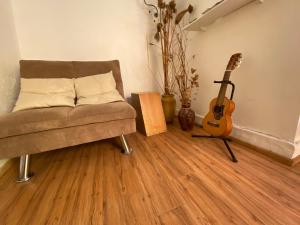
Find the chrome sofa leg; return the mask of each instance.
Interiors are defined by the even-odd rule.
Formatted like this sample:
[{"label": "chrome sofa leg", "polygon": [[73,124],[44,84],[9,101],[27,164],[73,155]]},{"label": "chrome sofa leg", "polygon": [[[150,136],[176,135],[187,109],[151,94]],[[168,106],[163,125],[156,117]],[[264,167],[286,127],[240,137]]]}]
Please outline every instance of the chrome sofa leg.
[{"label": "chrome sofa leg", "polygon": [[17,180],[17,182],[25,182],[31,179],[32,175],[33,175],[30,171],[30,155],[28,154],[24,155],[23,154],[20,158],[19,170],[19,174]]},{"label": "chrome sofa leg", "polygon": [[127,141],[124,135],[123,134],[120,136],[122,147],[123,147],[122,152],[123,153],[127,155],[128,155],[132,152],[132,148],[129,147],[131,146],[129,146]]}]

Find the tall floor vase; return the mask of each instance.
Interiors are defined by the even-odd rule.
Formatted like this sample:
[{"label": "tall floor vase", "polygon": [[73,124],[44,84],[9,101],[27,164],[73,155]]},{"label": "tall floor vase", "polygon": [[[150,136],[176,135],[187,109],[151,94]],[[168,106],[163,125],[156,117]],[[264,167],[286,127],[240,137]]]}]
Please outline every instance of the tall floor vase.
[{"label": "tall floor vase", "polygon": [[166,123],[172,123],[174,119],[175,116],[176,102],[174,95],[162,95],[162,99],[161,99]]}]

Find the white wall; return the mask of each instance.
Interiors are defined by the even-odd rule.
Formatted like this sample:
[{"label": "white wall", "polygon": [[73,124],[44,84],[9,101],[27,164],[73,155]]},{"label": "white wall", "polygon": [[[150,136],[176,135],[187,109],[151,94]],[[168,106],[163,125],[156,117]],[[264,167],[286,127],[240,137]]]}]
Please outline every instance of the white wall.
[{"label": "white wall", "polygon": [[[300,111],[300,69],[299,65],[300,53],[300,31],[299,27],[300,21],[300,0],[285,1],[281,0],[266,1],[263,5],[255,2],[243,8],[224,18],[219,22],[208,27],[207,32],[190,32],[190,54],[197,54],[195,65],[200,73],[200,87],[197,98],[193,103],[193,107],[200,117],[207,113],[209,101],[218,94],[219,86],[211,82],[222,79],[224,70],[231,53],[242,52],[244,56],[244,61],[240,68],[232,73],[232,80],[236,85],[235,97],[236,107],[233,118],[237,129],[249,132],[239,137],[255,144],[261,144],[257,136],[261,134],[266,137],[278,140],[280,146],[274,146],[274,141],[263,146],[277,153],[290,158],[293,153],[293,147]],[[285,149],[286,145],[290,146]]]},{"label": "white wall", "polygon": [[26,59],[67,60],[101,60],[120,59],[122,74],[124,84],[125,94],[127,96],[136,91],[147,91],[156,89],[155,81],[150,73],[148,69],[146,46],[146,35],[151,21],[146,9],[142,0],[134,0],[130,1],[116,0],[105,1],[97,0],[88,0],[84,1],[80,0],[35,0],[27,1],[13,0],[15,15],[16,25],[20,46],[21,58]]},{"label": "white wall", "polygon": [[[0,115],[9,112],[12,108],[14,103],[17,96],[18,84],[18,68],[19,52],[13,18],[13,15],[10,0],[1,0],[0,3]],[[2,166],[8,160],[0,160],[0,169]]]},{"label": "white wall", "polygon": [[12,10],[10,0],[2,0],[0,3],[0,65],[0,114],[8,112],[11,110],[15,101],[17,93],[18,79],[18,69],[19,51],[17,41],[16,33],[14,23]]}]

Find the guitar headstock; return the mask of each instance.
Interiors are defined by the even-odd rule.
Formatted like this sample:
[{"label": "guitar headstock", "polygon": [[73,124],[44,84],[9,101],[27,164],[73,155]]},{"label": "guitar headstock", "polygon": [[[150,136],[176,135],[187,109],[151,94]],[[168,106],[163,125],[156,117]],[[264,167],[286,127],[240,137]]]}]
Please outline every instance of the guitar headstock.
[{"label": "guitar headstock", "polygon": [[230,59],[226,68],[226,70],[231,71],[232,71],[239,67],[242,61],[242,54],[240,53],[235,53],[237,54],[233,54]]}]

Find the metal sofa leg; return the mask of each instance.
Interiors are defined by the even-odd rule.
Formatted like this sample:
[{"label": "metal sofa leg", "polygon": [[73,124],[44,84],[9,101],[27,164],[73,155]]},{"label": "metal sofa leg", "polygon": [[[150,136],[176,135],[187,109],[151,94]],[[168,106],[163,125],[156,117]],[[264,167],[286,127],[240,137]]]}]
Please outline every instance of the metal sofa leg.
[{"label": "metal sofa leg", "polygon": [[23,154],[20,158],[19,170],[19,174],[17,180],[17,182],[25,182],[29,180],[30,180],[33,175],[30,171],[30,155],[28,154],[24,155]]},{"label": "metal sofa leg", "polygon": [[122,153],[127,154],[125,155],[129,155],[132,151],[132,149],[128,144],[128,142],[123,134],[120,136],[121,143],[123,148],[122,151]]}]

